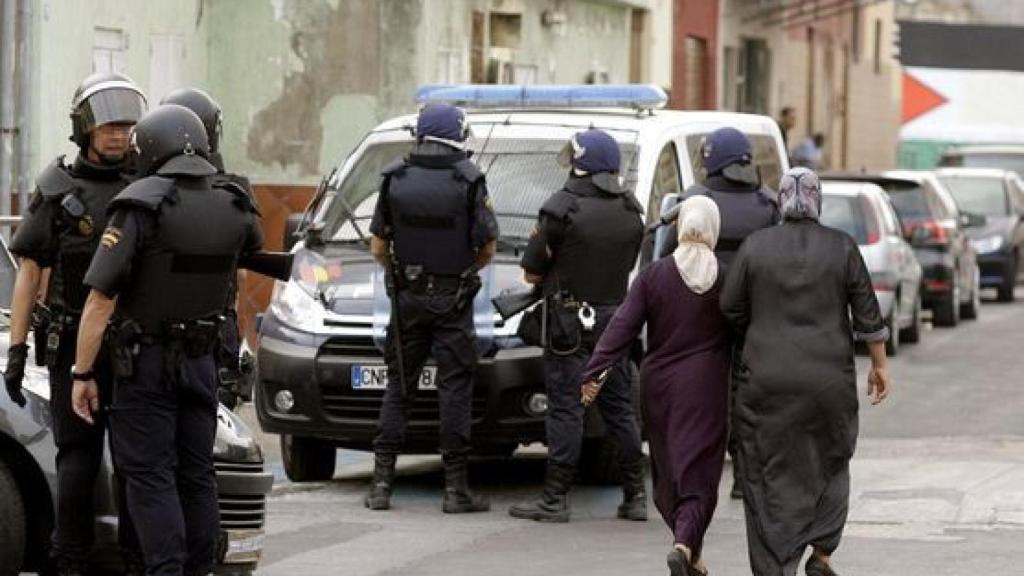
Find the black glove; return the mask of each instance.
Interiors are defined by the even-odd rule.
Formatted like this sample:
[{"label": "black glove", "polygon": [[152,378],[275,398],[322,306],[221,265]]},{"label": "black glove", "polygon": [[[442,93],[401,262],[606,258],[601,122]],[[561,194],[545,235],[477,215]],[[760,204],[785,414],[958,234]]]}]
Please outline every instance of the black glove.
[{"label": "black glove", "polygon": [[22,407],[26,406],[27,401],[22,391],[22,383],[24,376],[28,352],[28,345],[23,343],[8,347],[7,364],[4,374],[5,382],[8,394],[13,402]]}]

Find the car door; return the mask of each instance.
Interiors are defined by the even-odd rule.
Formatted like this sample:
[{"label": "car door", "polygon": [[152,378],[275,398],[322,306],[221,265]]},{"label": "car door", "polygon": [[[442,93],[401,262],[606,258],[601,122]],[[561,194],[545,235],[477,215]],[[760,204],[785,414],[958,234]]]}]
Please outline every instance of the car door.
[{"label": "car door", "polygon": [[911,321],[915,312],[919,299],[922,271],[912,248],[902,234],[903,227],[887,195],[881,197],[879,201],[884,230],[899,266],[900,292],[900,309],[907,320]]}]

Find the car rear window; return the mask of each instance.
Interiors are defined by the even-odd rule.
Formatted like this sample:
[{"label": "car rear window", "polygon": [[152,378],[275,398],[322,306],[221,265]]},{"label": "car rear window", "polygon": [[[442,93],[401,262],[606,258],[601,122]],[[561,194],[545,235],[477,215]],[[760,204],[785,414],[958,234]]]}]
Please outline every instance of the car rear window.
[{"label": "car rear window", "polygon": [[[819,221],[824,225],[839,230],[848,234],[860,245],[870,244],[878,240],[878,219],[874,217],[867,199],[861,196],[839,195],[825,193],[822,204],[822,213]],[[868,213],[872,214],[871,218],[866,217]]]},{"label": "car rear window", "polygon": [[1008,214],[1008,200],[1003,178],[969,177],[951,177],[940,178],[947,188],[962,211],[979,215],[992,216],[1002,216]]},{"label": "car rear window", "polygon": [[926,193],[922,187],[894,183],[882,182],[878,184],[889,193],[892,204],[900,218],[904,220],[918,220],[933,218]]}]

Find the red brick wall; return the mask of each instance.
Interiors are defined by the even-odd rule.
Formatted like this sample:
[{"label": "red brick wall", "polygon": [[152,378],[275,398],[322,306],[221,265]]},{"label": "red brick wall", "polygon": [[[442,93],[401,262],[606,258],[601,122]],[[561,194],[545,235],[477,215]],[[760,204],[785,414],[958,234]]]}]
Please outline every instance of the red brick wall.
[{"label": "red brick wall", "polygon": [[[316,190],[313,186],[263,185],[254,185],[254,189],[262,216],[262,225],[266,250],[281,250],[285,223],[289,215],[303,210]],[[266,277],[253,273],[247,273],[241,285],[239,304],[239,315],[242,334],[249,338],[250,344],[254,344],[256,314],[265,310],[269,303],[274,281]]]},{"label": "red brick wall", "polygon": [[686,79],[686,59],[684,39],[688,36],[702,38],[707,42],[708,60],[705,67],[706,73],[706,83],[704,109],[715,109],[717,101],[716,93],[717,85],[717,64],[718,42],[717,42],[719,2],[715,0],[675,0],[673,16],[674,21],[673,72],[673,84],[669,107],[678,109],[684,106],[683,96]]}]

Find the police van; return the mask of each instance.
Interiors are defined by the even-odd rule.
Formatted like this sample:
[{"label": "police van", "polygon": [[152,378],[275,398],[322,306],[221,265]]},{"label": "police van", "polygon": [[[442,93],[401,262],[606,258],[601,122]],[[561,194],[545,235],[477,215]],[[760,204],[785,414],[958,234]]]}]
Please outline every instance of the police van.
[{"label": "police van", "polygon": [[[622,148],[622,182],[637,195],[650,223],[682,190],[703,180],[699,149],[706,134],[730,125],[749,135],[763,184],[774,190],[789,162],[776,121],[766,116],[718,112],[665,111],[666,95],[659,87],[640,85],[569,86],[425,86],[416,93],[419,104],[446,103],[465,107],[471,131],[468,148],[485,175],[501,231],[497,257],[481,274],[484,286],[473,303],[480,361],[472,401],[473,443],[478,454],[510,455],[519,445],[545,441],[544,415],[547,407],[540,348],[526,347],[516,335],[518,318],[503,321],[490,304],[493,296],[524,288],[519,261],[543,202],[561,187],[568,174],[556,158],[573,133],[596,127],[611,134]],[[384,166],[412,150],[416,117],[412,115],[390,119],[372,130],[324,181],[304,214],[293,222],[295,263],[290,281],[276,283],[269,308],[260,323],[254,403],[263,429],[280,435],[286,474],[294,481],[326,480],[334,474],[336,448],[370,450],[387,381],[382,351],[389,310],[382,271],[369,254],[368,233]],[[423,371],[409,422],[406,452],[432,453],[437,450],[439,417],[436,388],[436,368],[428,364]],[[597,413],[589,415],[581,471],[584,477],[597,481],[615,478],[614,449],[605,439]],[[653,235],[649,235],[636,266],[650,264],[655,254]]]}]

